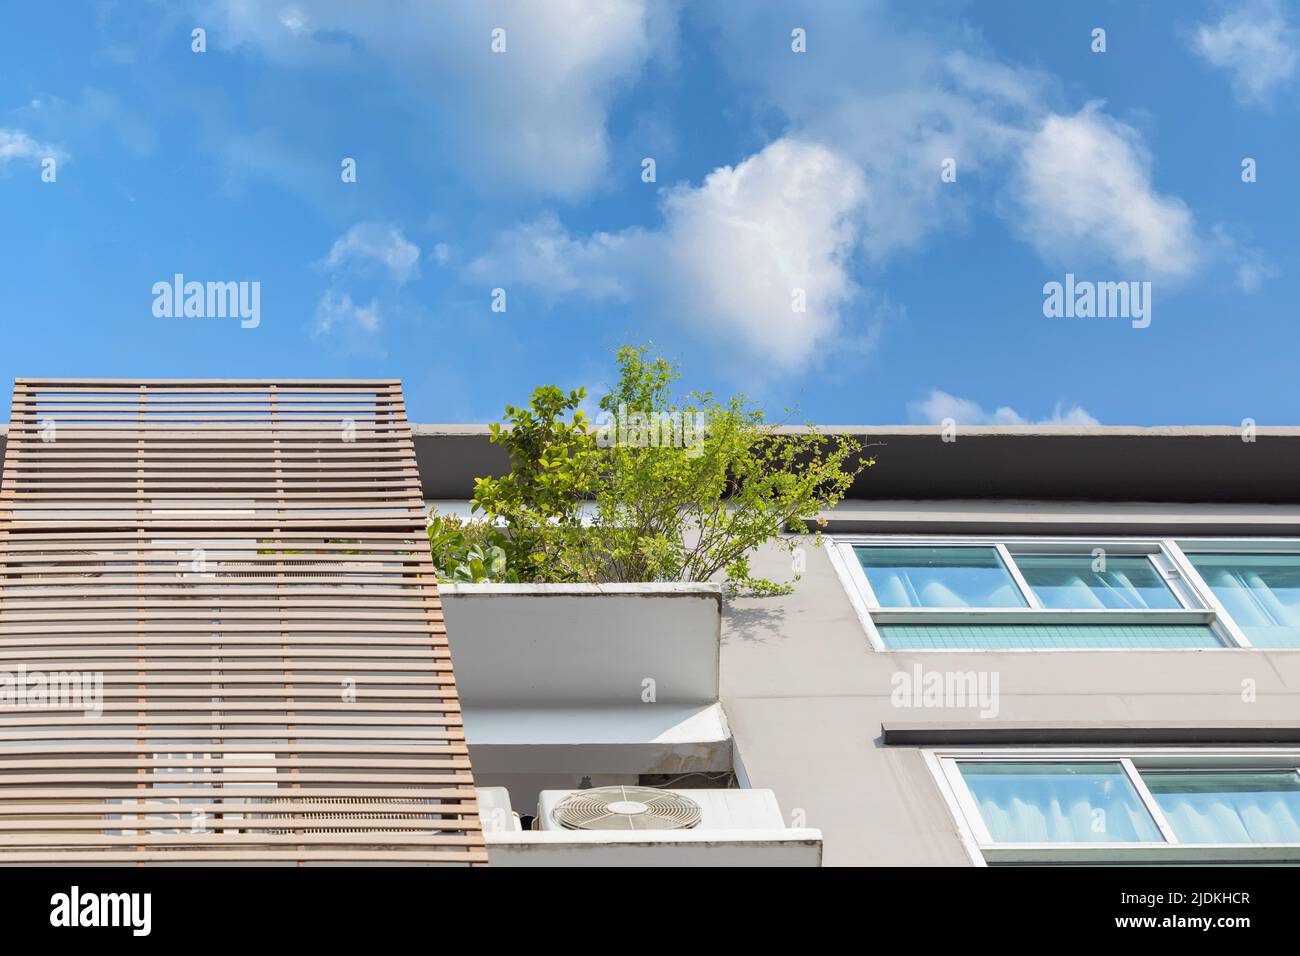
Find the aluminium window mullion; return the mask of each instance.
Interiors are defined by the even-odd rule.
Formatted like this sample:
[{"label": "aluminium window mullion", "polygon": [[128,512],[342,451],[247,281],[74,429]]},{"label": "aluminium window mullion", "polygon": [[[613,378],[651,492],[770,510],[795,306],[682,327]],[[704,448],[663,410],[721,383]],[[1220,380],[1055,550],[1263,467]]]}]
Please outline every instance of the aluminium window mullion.
[{"label": "aluminium window mullion", "polygon": [[1043,609],[1043,605],[1026,580],[1015,562],[1009,550],[1004,542],[998,541],[994,545],[1002,562],[1031,609]]},{"label": "aluminium window mullion", "polygon": [[1201,610],[1209,609],[1207,604],[1195,590],[1173,557],[1164,546],[1164,541],[1156,542],[1155,549],[1146,557],[1165,586],[1183,608]]},{"label": "aluminium window mullion", "polygon": [[1167,843],[1172,844],[1178,844],[1179,842],[1175,833],[1130,757],[1122,757],[1119,761],[1129,778],[1132,785]]}]

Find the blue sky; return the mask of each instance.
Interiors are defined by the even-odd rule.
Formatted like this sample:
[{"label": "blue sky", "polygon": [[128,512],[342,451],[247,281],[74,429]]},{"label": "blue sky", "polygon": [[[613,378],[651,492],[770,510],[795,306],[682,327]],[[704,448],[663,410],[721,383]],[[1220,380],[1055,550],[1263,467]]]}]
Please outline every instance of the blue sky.
[{"label": "blue sky", "polygon": [[[662,0],[476,2],[7,3],[0,38],[0,299],[4,329],[0,376],[402,377],[414,421],[490,421],[540,383],[602,388],[618,344],[651,341],[684,366],[686,387],[749,392],[774,414],[827,423],[1100,421],[1105,424],[1289,424],[1300,418],[1297,312],[1288,285],[1297,265],[1300,9],[1268,0],[1217,2],[669,2]],[[1090,282],[1151,282],[1149,327],[1121,318],[1046,318],[1043,286],[1070,273]],[[260,282],[259,326],[224,317],[156,317],[153,286],[180,273],[193,282]],[[356,160],[356,182],[343,182],[343,159]],[[1256,182],[1243,182],[1243,159],[1255,160]],[[493,289],[504,290],[506,311],[492,311]],[[205,30],[205,52],[193,52],[195,28]]]}]

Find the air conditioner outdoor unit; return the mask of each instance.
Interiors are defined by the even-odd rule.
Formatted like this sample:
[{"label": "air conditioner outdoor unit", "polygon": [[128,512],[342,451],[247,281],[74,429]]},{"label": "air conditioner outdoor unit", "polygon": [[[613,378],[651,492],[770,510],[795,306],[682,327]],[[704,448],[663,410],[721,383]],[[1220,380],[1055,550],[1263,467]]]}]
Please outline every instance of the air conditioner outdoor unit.
[{"label": "air conditioner outdoor unit", "polygon": [[614,786],[577,790],[547,790],[541,792],[534,828],[546,831],[582,830],[595,831],[693,830],[710,831],[741,830],[782,830],[786,827],[773,791],[760,789],[694,789],[672,790],[633,786]]}]

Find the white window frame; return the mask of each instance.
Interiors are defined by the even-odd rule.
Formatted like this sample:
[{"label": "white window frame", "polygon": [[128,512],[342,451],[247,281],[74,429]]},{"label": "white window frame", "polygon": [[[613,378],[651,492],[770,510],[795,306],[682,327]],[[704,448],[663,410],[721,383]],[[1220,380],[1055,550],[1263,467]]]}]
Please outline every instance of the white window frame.
[{"label": "white window frame", "polygon": [[[1249,640],[1187,558],[1188,552],[1243,553],[1274,552],[1300,554],[1300,539],[1246,539],[1169,538],[1134,536],[1083,537],[991,535],[951,536],[866,534],[836,536],[828,541],[830,559],[875,650],[900,653],[905,650],[886,647],[876,624],[923,624],[1199,624],[1207,626],[1222,643],[1221,647],[1195,648],[1199,653],[1253,648]],[[859,546],[931,547],[993,547],[1028,606],[992,608],[881,608],[853,549]],[[1014,562],[1014,553],[1065,553],[1090,554],[1097,547],[1114,554],[1144,554],[1150,556],[1158,574],[1182,607],[1169,609],[1045,609]],[[923,648],[905,649],[906,653],[1108,652],[1185,653],[1190,648]],[[1268,648],[1272,651],[1300,650],[1296,648]]]},{"label": "white window frame", "polygon": [[[1074,747],[1070,748],[941,748],[922,752],[954,819],[967,852],[975,865],[1030,863],[1080,864],[1085,863],[1225,863],[1300,862],[1300,843],[1180,843],[1141,775],[1142,770],[1262,771],[1287,770],[1300,774],[1300,748],[1235,748],[1229,751],[1200,748],[1149,747],[1113,748]],[[957,764],[974,762],[995,763],[1118,763],[1123,767],[1138,796],[1164,838],[1163,842],[1070,843],[1010,843],[993,841]]]}]

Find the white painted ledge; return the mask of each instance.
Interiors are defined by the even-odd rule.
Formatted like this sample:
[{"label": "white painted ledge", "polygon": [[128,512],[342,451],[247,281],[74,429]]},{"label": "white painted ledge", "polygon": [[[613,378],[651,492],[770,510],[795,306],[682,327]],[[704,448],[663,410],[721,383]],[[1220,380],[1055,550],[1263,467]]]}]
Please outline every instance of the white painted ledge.
[{"label": "white painted ledge", "polygon": [[612,707],[502,708],[466,709],[465,728],[474,767],[478,773],[670,773],[727,771],[732,768],[732,737],[720,703],[705,705],[640,704]]},{"label": "white painted ledge", "polygon": [[588,597],[613,596],[640,596],[661,597],[684,596],[709,597],[721,600],[722,589],[720,584],[709,582],[634,582],[628,583],[585,584],[575,583],[485,583],[481,584],[451,583],[439,584],[440,594],[463,597],[524,596],[550,597],[555,596]]},{"label": "white painted ledge", "polygon": [[622,832],[600,831],[542,831],[484,832],[492,866],[632,866],[643,867],[718,866],[821,866],[822,832],[815,829],[781,829],[777,830],[695,830]]}]

